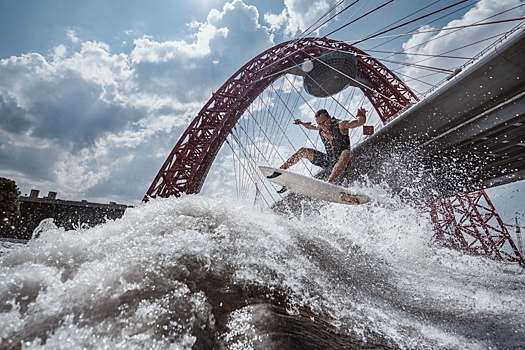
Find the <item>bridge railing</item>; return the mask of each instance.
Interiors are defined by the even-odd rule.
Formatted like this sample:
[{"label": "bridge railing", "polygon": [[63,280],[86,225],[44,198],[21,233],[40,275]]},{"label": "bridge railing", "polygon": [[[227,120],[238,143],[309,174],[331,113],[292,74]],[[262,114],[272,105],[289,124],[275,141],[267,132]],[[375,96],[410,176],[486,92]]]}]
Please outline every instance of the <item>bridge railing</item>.
[{"label": "bridge railing", "polygon": [[511,30],[507,32],[472,58],[459,67],[451,74],[439,82],[434,86],[425,92],[420,98],[423,99],[432,93],[456,75],[463,71],[465,68],[479,60],[482,57],[492,50],[497,46],[501,44],[505,41],[512,35],[518,31],[525,28],[525,20]]}]

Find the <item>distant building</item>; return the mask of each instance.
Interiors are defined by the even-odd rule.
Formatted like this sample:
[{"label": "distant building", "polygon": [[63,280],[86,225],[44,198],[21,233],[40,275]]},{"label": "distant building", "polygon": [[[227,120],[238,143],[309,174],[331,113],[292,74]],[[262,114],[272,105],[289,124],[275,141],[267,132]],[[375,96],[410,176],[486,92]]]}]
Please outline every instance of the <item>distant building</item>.
[{"label": "distant building", "polygon": [[46,197],[39,197],[39,190],[32,189],[29,196],[20,196],[20,217],[16,226],[16,238],[23,239],[27,239],[31,238],[33,232],[42,220],[49,218],[53,218],[55,224],[59,227],[64,227],[67,231],[80,226],[87,226],[92,227],[110,220],[121,218],[127,208],[131,206],[111,202],[108,204],[92,203],[84,200],[80,201],[74,201],[57,199],[57,192],[50,191]]}]

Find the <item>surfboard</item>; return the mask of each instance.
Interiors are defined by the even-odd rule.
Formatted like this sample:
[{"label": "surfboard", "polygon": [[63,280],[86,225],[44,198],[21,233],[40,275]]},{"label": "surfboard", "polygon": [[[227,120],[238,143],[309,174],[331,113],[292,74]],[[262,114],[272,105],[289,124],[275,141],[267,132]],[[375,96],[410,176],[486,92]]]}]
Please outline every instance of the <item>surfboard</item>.
[{"label": "surfboard", "polygon": [[295,173],[282,169],[265,166],[258,166],[262,174],[270,181],[275,184],[285,187],[294,193],[325,201],[353,205],[369,203],[371,201],[370,197],[356,192],[350,189],[330,183],[311,177]]}]

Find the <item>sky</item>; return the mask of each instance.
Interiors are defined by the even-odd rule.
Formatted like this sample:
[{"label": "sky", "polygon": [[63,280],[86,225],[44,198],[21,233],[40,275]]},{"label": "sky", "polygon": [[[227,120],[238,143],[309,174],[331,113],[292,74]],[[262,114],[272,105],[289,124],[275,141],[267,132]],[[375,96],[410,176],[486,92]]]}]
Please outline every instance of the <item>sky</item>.
[{"label": "sky", "polygon": [[[56,190],[60,199],[136,204],[140,202],[164,161],[186,127],[210,97],[237,69],[268,48],[299,36],[335,4],[337,0],[291,0],[277,1],[255,0],[149,0],[94,0],[88,1],[30,0],[18,1],[0,0],[0,176],[15,180],[24,195],[37,188],[43,195]],[[334,20],[314,31],[310,36],[325,36],[351,43],[382,30],[385,26],[412,14],[411,19],[458,2],[397,0],[393,1],[359,1]],[[377,50],[433,54],[446,52],[448,47],[458,48],[458,39],[468,44],[513,27],[518,23],[512,22],[495,26],[477,27],[467,33],[453,34],[439,40],[429,41],[439,31],[370,40],[355,46],[385,56]],[[392,33],[407,33],[472,23],[510,9],[498,19],[524,16],[523,0],[471,0],[405,27]],[[444,75],[423,76],[416,68],[397,66],[397,72],[401,78],[420,76],[420,80],[408,79],[407,84],[418,93],[423,93]],[[426,65],[455,68],[466,61],[437,58],[425,60]],[[470,56],[492,43],[493,39],[464,49],[454,51],[454,55]],[[398,54],[392,60],[414,62],[422,57]],[[386,6],[361,19],[357,18],[382,4]],[[416,3],[426,9],[413,15]],[[523,196],[513,187],[509,195]],[[352,3],[347,0],[338,8]],[[333,31],[349,22],[345,28]],[[507,197],[497,192],[496,197]]]}]

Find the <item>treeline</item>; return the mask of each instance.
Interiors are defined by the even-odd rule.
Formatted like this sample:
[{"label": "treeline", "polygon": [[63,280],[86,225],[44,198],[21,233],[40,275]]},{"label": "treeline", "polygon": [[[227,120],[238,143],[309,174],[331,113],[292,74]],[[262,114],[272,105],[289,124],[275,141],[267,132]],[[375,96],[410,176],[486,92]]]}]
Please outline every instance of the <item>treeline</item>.
[{"label": "treeline", "polygon": [[15,238],[17,237],[16,230],[16,226],[20,216],[20,205],[19,198],[21,193],[15,181],[0,176],[0,236],[4,237]]}]

